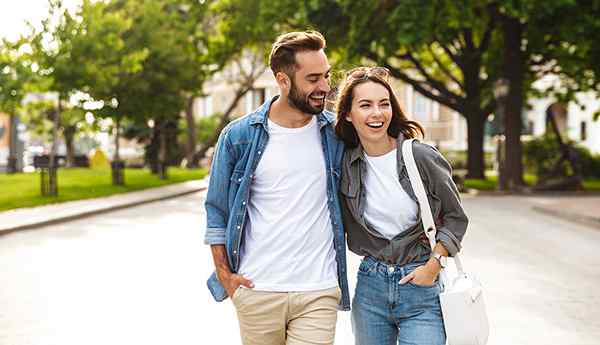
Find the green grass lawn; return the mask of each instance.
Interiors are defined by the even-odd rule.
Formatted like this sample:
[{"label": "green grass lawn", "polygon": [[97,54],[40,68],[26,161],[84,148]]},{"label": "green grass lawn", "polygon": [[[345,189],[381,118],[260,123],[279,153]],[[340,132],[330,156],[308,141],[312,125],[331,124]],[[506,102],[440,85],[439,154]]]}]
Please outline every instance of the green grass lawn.
[{"label": "green grass lawn", "polygon": [[[491,191],[496,190],[497,182],[497,176],[491,172],[486,172],[487,177],[485,180],[481,179],[465,179],[465,187],[469,189],[474,189],[478,190]],[[584,180],[583,184],[585,190],[590,191],[600,191],[600,180]],[[526,183],[529,185],[534,185],[537,181],[537,176],[530,174],[525,174],[524,178]]]},{"label": "green grass lawn", "polygon": [[584,180],[583,185],[586,190],[589,190],[600,191],[600,180]]},{"label": "green grass lawn", "polygon": [[113,186],[111,180],[111,171],[107,169],[58,169],[58,197],[44,197],[40,195],[40,172],[9,175],[4,174],[0,175],[0,211],[8,210],[17,208],[37,206],[47,204],[105,196],[139,190],[203,178],[207,173],[206,169],[197,169],[191,170],[176,168],[168,168],[168,180],[161,180],[146,169],[125,169],[125,186]]}]

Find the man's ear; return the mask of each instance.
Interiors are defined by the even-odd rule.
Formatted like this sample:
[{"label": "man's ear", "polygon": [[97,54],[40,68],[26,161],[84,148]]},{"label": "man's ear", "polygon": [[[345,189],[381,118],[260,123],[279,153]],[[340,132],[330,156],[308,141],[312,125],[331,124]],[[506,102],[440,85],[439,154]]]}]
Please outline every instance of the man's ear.
[{"label": "man's ear", "polygon": [[289,90],[290,88],[291,82],[287,74],[283,72],[277,72],[275,76],[276,81],[281,89],[284,90]]}]

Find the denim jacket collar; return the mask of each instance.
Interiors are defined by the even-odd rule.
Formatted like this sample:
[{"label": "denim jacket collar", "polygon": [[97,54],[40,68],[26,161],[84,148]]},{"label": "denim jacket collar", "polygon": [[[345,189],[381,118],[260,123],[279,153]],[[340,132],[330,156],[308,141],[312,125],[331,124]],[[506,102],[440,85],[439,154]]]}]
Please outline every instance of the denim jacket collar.
[{"label": "denim jacket collar", "polygon": [[[274,101],[280,97],[277,95],[272,98],[259,107],[255,112],[250,115],[250,125],[254,125],[261,124],[265,130],[267,130],[268,116],[270,108]],[[323,111],[317,115],[317,119],[320,130],[325,126],[332,124],[335,120],[333,114],[327,111]]]}]

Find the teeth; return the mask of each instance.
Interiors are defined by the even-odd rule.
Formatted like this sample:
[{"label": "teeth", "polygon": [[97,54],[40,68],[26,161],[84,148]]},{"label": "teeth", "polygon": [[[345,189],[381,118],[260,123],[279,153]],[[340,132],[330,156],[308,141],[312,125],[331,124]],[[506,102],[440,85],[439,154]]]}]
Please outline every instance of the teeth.
[{"label": "teeth", "polygon": [[379,128],[383,126],[383,122],[375,122],[371,123],[367,123],[368,126],[371,127],[375,128]]}]

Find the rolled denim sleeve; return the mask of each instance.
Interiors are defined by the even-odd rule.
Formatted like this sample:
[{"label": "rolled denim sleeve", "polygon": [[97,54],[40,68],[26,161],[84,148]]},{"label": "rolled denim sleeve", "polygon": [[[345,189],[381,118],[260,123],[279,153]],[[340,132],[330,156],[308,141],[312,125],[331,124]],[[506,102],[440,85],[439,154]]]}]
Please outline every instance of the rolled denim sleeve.
[{"label": "rolled denim sleeve", "polygon": [[213,157],[212,162],[208,189],[205,204],[207,219],[207,223],[204,241],[207,245],[216,245],[225,244],[226,238],[225,234],[229,215],[228,194],[229,196],[230,179],[233,169],[235,160],[232,156],[232,148],[229,139],[228,130],[223,130],[219,137]]},{"label": "rolled denim sleeve", "polygon": [[414,149],[416,154],[422,157],[416,161],[420,163],[422,169],[421,173],[427,178],[427,187],[431,193],[441,201],[441,212],[439,216],[443,222],[437,229],[436,239],[443,244],[448,251],[451,257],[455,256],[461,249],[461,242],[467,229],[468,220],[461,203],[459,191],[452,179],[452,168],[445,158],[434,148],[428,145],[419,143],[415,143]]}]

